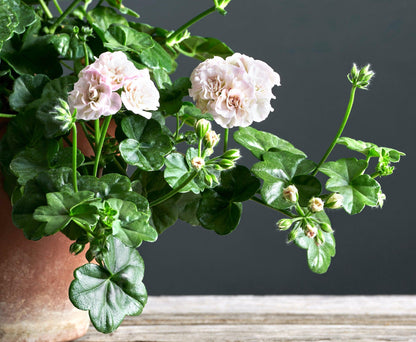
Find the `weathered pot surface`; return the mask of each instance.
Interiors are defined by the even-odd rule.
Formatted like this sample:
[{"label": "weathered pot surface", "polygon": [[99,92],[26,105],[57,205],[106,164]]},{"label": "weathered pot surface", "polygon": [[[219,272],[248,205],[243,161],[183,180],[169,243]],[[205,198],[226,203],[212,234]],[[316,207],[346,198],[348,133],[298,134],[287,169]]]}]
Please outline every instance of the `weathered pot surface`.
[{"label": "weathered pot surface", "polygon": [[68,298],[68,289],[73,277],[73,270],[86,262],[84,255],[73,256],[69,252],[70,240],[60,233],[34,241],[27,240],[22,231],[14,226],[11,217],[11,206],[8,196],[3,189],[3,184],[0,173],[0,315],[0,341],[9,342],[37,342],[68,341],[73,340],[85,334],[89,326],[88,314],[73,307]]}]

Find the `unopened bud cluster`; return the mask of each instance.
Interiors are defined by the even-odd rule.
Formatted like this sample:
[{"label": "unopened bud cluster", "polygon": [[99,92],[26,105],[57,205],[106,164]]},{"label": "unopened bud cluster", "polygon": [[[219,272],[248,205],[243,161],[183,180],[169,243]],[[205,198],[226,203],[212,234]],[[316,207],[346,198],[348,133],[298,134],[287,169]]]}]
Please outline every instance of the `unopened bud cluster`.
[{"label": "unopened bud cluster", "polygon": [[370,71],[370,64],[369,64],[364,67],[360,69],[358,69],[356,64],[354,63],[352,68],[350,74],[347,75],[347,77],[352,84],[356,87],[367,90],[368,85],[369,85],[371,80],[375,74],[371,69]]},{"label": "unopened bud cluster", "polygon": [[220,14],[224,15],[228,12],[225,11],[225,7],[229,4],[231,0],[214,0],[214,2],[216,9]]},{"label": "unopened bud cluster", "polygon": [[51,113],[55,120],[60,121],[63,130],[69,130],[72,126],[72,125],[75,121],[75,115],[72,114],[70,110],[69,106],[67,102],[60,98],[58,99],[59,103],[59,104],[55,106],[53,111]]},{"label": "unopened bud cluster", "polygon": [[202,169],[205,165],[205,162],[203,158],[196,156],[198,157],[194,157],[191,161],[191,164],[194,169],[198,171]]}]

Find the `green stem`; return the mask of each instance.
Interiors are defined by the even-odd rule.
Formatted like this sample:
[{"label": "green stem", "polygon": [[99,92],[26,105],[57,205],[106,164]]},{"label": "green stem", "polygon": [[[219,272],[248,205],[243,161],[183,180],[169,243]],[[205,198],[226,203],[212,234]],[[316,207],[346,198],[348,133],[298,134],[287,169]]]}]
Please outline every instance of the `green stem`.
[{"label": "green stem", "polygon": [[97,153],[97,148],[99,143],[101,132],[100,126],[99,119],[97,119],[94,121],[95,131],[95,149],[94,147],[95,153]]},{"label": "green stem", "polygon": [[16,116],[16,114],[8,114],[0,113],[0,117],[3,118],[12,118]]},{"label": "green stem", "polygon": [[199,137],[198,148],[198,157],[201,157],[202,153],[202,143],[204,141],[200,138]]},{"label": "green stem", "polygon": [[61,16],[63,13],[63,12],[57,0],[53,0],[53,2],[59,13]]},{"label": "green stem", "polygon": [[198,173],[198,171],[194,170],[187,179],[185,179],[183,183],[176,188],[172,190],[168,193],[156,200],[150,203],[150,207],[152,207],[158,205],[172,197],[176,194],[192,181],[196,176]]},{"label": "green stem", "polygon": [[166,41],[166,44],[170,46],[175,42],[176,38],[184,31],[195,23],[197,22],[206,16],[216,11],[216,7],[214,6],[210,8],[201,13],[183,25],[170,35]]},{"label": "green stem", "polygon": [[255,196],[251,197],[250,200],[252,200],[260,204],[272,209],[281,213],[287,216],[292,218],[296,217],[294,214],[287,210],[282,209],[278,209],[268,204],[261,199]]},{"label": "green stem", "polygon": [[370,177],[372,177],[374,179],[380,176],[381,173],[379,172],[375,172],[371,174]]},{"label": "green stem", "polygon": [[48,19],[52,19],[53,17],[53,16],[48,7],[44,1],[45,0],[39,0],[39,3],[45,13],[48,18]]},{"label": "green stem", "polygon": [[314,177],[317,173],[320,167],[326,160],[332,151],[335,146],[345,127],[349,117],[354,102],[355,92],[357,88],[356,86],[352,86],[350,94],[349,102],[342,122],[340,127],[339,127],[338,131],[331,144],[313,172],[312,174]]},{"label": "green stem", "polygon": [[128,176],[126,171],[122,166],[118,160],[116,156],[114,156],[114,162],[117,167],[122,174],[126,176]]},{"label": "green stem", "polygon": [[179,136],[180,124],[180,122],[179,113],[176,113],[176,127],[175,136],[175,140],[177,140]]},{"label": "green stem", "polygon": [[73,68],[66,63],[62,60],[59,61],[59,62],[68,69],[72,71],[74,71],[74,68]]},{"label": "green stem", "polygon": [[58,26],[62,23],[62,22],[74,9],[82,0],[74,0],[70,5],[56,21],[51,27],[49,31],[51,35],[52,34],[53,34]]},{"label": "green stem", "polygon": [[94,167],[93,172],[93,176],[97,177],[98,166],[99,166],[102,150],[108,128],[111,121],[112,116],[110,115],[105,118],[101,129],[100,138],[98,146],[96,146],[96,151]]},{"label": "green stem", "polygon": [[85,61],[85,66],[88,66],[89,64],[89,62],[88,51],[86,42],[83,42],[84,57]]},{"label": "green stem", "polygon": [[299,214],[300,215],[304,217],[306,216],[303,210],[299,204],[299,202],[296,202],[296,209]]},{"label": "green stem", "polygon": [[223,152],[225,153],[227,150],[228,146],[229,130],[227,127],[224,131],[224,145]]},{"label": "green stem", "polygon": [[72,128],[73,133],[72,140],[73,144],[72,145],[72,169],[73,183],[74,191],[78,193],[77,178],[77,128],[75,123],[73,123]]}]

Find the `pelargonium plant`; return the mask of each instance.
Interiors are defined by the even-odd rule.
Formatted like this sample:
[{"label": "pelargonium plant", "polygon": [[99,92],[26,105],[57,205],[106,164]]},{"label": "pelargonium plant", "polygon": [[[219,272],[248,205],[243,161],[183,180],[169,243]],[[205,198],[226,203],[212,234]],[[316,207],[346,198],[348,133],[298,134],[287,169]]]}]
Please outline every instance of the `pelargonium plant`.
[{"label": "pelargonium plant", "polygon": [[[382,207],[385,196],[377,180],[392,173],[393,166],[404,154],[397,150],[342,136],[357,90],[366,89],[375,75],[369,65],[359,68],[354,63],[347,77],[351,85],[350,99],[341,126],[320,161],[314,162],[302,151],[275,135],[250,127],[251,123],[265,120],[273,110],[271,102],[280,83],[280,75],[264,62],[233,51],[220,40],[191,35],[187,28],[213,11],[224,15],[229,0],[214,0],[214,5],[173,32],[136,21],[138,15],[115,0],[98,1],[74,0],[63,12],[57,0],[52,1],[60,15],[55,19],[44,0],[0,0],[1,117],[11,119],[0,145],[0,158],[5,188],[11,196],[13,221],[31,241],[57,233],[65,234],[73,242],[69,250],[75,254],[85,252],[87,263],[76,270],[69,291],[70,300],[79,309],[88,310],[92,323],[99,331],[107,333],[117,328],[125,316],[140,314],[148,298],[143,281],[144,263],[137,249],[143,241],[155,242],[160,234],[179,219],[223,235],[231,233],[239,224],[244,201],[252,200],[281,214],[276,228],[288,232],[288,240],[306,251],[309,268],[316,273],[325,273],[335,252],[335,238],[327,212],[341,209],[351,215],[360,213],[365,206]],[[189,77],[172,80],[170,75],[175,71],[179,54],[202,60]],[[361,157],[326,161],[336,144],[357,152]],[[258,160],[251,168],[238,164],[240,154],[249,152]],[[230,137],[242,147],[242,151],[228,148]],[[85,139],[90,148],[77,148],[79,139]],[[324,185],[318,177],[318,172],[327,177]],[[185,101],[188,94],[194,102]]]}]

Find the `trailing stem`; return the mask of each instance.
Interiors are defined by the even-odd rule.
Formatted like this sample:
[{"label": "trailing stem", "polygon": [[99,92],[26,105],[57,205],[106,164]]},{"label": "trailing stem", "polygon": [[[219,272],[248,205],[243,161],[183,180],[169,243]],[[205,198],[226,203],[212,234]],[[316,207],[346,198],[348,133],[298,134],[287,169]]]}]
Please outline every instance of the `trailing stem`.
[{"label": "trailing stem", "polygon": [[93,171],[93,176],[97,176],[98,167],[99,167],[102,150],[106,136],[107,131],[112,118],[111,114],[110,116],[105,117],[102,127],[100,129],[100,137],[99,142],[97,147],[96,145],[95,160]]},{"label": "trailing stem", "polygon": [[331,144],[317,166],[312,173],[314,177],[317,173],[320,167],[326,160],[332,151],[335,146],[345,127],[352,109],[354,101],[355,93],[357,86],[353,85],[351,89],[349,101],[343,120],[338,130],[338,131]]}]

